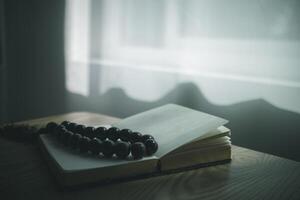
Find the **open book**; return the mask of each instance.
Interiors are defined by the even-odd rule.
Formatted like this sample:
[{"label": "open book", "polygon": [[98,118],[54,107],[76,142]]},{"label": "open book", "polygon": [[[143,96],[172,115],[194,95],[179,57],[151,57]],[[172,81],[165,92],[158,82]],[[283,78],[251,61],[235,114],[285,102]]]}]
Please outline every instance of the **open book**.
[{"label": "open book", "polygon": [[80,154],[63,146],[51,135],[40,135],[40,145],[50,166],[51,169],[61,185],[66,186],[72,186],[87,183],[134,177],[142,175],[162,173],[189,168],[213,165],[230,161],[231,157],[231,153],[230,130],[223,126],[227,120],[201,112],[173,104],[168,104],[124,119],[111,125],[121,129],[126,128],[146,134],[153,135],[159,146],[158,151],[152,156],[137,160],[130,159],[126,160],[120,160],[116,158],[99,158],[89,154]]}]

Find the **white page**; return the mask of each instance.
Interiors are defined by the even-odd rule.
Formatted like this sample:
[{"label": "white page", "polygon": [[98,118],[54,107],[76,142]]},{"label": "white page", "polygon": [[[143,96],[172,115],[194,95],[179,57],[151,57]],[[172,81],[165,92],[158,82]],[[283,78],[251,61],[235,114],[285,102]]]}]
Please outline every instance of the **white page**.
[{"label": "white page", "polygon": [[154,155],[160,158],[169,152],[197,138],[205,138],[207,133],[223,125],[228,122],[227,120],[211,115],[174,104],[169,104],[129,117],[124,119],[112,125],[121,129],[128,128],[134,131],[142,132],[140,133],[144,134],[148,134],[153,135],[159,146],[159,150]]}]

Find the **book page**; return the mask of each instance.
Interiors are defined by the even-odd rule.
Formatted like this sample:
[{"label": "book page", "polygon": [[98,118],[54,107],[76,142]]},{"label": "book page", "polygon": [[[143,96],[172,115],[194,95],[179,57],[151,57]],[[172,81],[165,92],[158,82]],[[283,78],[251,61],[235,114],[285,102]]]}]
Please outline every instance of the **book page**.
[{"label": "book page", "polygon": [[142,132],[140,133],[144,134],[148,134],[153,135],[159,146],[158,151],[154,155],[160,158],[175,149],[197,138],[203,139],[207,137],[206,135],[209,131],[214,130],[228,122],[227,120],[211,115],[174,104],[168,104],[130,117],[122,120],[112,125],[121,129],[128,128],[134,131]]}]

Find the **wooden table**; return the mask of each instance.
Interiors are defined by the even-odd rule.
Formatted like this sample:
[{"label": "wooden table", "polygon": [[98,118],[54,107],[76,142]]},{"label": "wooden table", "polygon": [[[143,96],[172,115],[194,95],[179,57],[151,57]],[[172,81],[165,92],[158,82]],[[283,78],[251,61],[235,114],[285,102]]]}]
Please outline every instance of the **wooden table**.
[{"label": "wooden table", "polygon": [[[4,200],[9,199],[47,199],[51,200],[62,199],[68,199],[72,200],[81,199],[152,199],[240,199],[300,199],[300,163],[295,161],[290,160],[236,146],[233,146],[233,159],[231,163],[217,166],[204,168],[173,174],[144,179],[115,183],[107,185],[99,185],[79,190],[66,191],[59,188],[42,157],[37,146],[19,143],[0,138],[0,199]],[[40,123],[49,120],[55,120],[59,121],[65,119],[92,125],[101,124],[108,124],[116,121],[120,119],[102,115],[98,115],[90,113],[72,113],[64,115],[30,121],[32,123]]]}]

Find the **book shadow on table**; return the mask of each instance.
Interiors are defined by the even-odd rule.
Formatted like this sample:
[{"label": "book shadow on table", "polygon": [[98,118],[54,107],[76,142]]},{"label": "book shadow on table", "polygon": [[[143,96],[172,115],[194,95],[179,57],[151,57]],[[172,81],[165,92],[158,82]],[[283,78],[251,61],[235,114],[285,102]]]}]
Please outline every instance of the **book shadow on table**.
[{"label": "book shadow on table", "polygon": [[95,95],[87,97],[73,93],[69,93],[68,99],[69,111],[86,111],[97,112],[122,118],[162,105],[169,103],[174,103],[202,111],[228,119],[230,123],[226,125],[232,130],[232,140],[233,144],[295,160],[300,161],[300,154],[298,141],[300,141],[300,114],[278,108],[262,99],[251,100],[237,103],[226,106],[215,105],[208,101],[198,87],[192,83],[184,83],[179,85],[164,96],[156,101],[148,102],[137,100],[129,96],[120,88],[115,88],[111,89],[102,95]]}]

